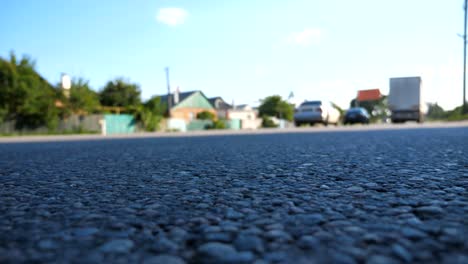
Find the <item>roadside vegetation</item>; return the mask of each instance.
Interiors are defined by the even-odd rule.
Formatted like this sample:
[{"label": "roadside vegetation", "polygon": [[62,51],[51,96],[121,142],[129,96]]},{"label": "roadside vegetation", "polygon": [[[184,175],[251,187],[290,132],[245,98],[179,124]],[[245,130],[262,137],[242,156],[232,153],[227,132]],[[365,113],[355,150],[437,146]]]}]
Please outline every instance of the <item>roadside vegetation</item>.
[{"label": "roadside vegetation", "polygon": [[205,128],[206,129],[225,129],[227,128],[226,124],[226,120],[221,119],[217,119],[213,113],[208,111],[203,111],[197,114],[197,119],[201,120],[210,121],[210,124],[206,125]]},{"label": "roadside vegetation", "polygon": [[261,100],[261,104],[259,107],[259,115],[262,119],[262,127],[267,128],[273,128],[279,126],[273,120],[273,118],[282,119],[289,121],[293,121],[294,109],[294,105],[288,102],[278,95],[272,95],[274,96],[269,96]]},{"label": "roadside vegetation", "polygon": [[98,92],[91,88],[88,80],[81,78],[76,78],[72,80],[70,89],[66,95],[60,83],[54,85],[49,83],[37,72],[34,60],[27,56],[19,58],[12,52],[8,58],[0,58],[0,124],[7,122],[14,122],[15,130],[22,131],[29,131],[43,127],[47,128],[46,134],[89,133],[93,131],[74,130],[57,132],[59,120],[68,118],[72,115],[82,115],[116,113],[124,113],[133,115],[145,131],[155,131],[159,129],[159,124],[167,111],[167,107],[158,97],[154,97],[144,102],[142,101],[139,85],[120,77],[110,81]]},{"label": "roadside vegetation", "polygon": [[456,107],[455,109],[446,111],[440,106],[436,103],[432,104],[429,104],[428,107],[427,120],[430,121],[445,121],[443,120],[451,121],[468,120],[468,113],[463,113],[463,106]]}]

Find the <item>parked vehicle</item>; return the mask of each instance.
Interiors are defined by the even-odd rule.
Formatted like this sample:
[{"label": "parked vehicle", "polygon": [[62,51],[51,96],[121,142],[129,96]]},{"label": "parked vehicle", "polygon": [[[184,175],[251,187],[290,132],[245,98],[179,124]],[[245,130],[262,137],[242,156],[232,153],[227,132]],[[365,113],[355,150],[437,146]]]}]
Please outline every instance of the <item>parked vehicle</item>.
[{"label": "parked vehicle", "polygon": [[394,123],[398,123],[408,121],[412,121],[423,122],[424,116],[424,104],[422,100],[422,82],[420,77],[403,77],[399,78],[390,78],[390,92],[388,98],[388,103],[391,114],[391,121]]},{"label": "parked vehicle", "polygon": [[346,125],[347,124],[352,124],[357,123],[368,124],[370,119],[370,116],[366,109],[361,107],[357,107],[353,108],[350,108],[350,109],[346,111],[343,123]]},{"label": "parked vehicle", "polygon": [[308,124],[313,125],[317,123],[323,123],[324,125],[333,124],[337,125],[340,118],[340,114],[338,110],[334,108],[330,102],[316,101],[304,101],[296,110],[294,116],[294,121],[296,126],[299,126],[303,124]]}]

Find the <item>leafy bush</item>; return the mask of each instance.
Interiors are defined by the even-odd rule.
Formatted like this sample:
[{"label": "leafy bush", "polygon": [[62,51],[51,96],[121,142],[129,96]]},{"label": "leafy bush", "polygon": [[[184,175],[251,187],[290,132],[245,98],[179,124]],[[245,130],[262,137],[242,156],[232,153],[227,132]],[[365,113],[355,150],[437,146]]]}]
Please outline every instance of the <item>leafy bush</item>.
[{"label": "leafy bush", "polygon": [[278,125],[274,123],[272,119],[269,117],[265,115],[263,116],[262,117],[262,127],[267,128],[274,128],[278,127]]},{"label": "leafy bush", "polygon": [[213,127],[215,129],[226,129],[226,125],[224,121],[220,120],[216,120],[215,122],[214,120]]},{"label": "leafy bush", "polygon": [[159,126],[161,121],[164,117],[155,113],[147,109],[143,108],[139,118],[142,124],[145,129],[145,131],[152,132],[159,130]]},{"label": "leafy bush", "polygon": [[447,114],[447,120],[451,121],[468,120],[468,113],[463,113],[463,106],[459,106],[452,110],[446,112]]},{"label": "leafy bush", "polygon": [[137,107],[133,107],[127,108],[127,111],[130,111],[141,124],[145,130],[145,131],[152,132],[156,131],[160,129],[160,124],[167,110],[167,105],[161,101],[161,97],[153,97],[147,101],[143,104],[138,105]]},{"label": "leafy bush", "polygon": [[196,117],[198,118],[196,119],[207,120],[212,120],[212,122],[215,118],[215,115],[211,112],[207,111],[203,111],[199,113],[198,113]]},{"label": "leafy bush", "polygon": [[211,124],[207,124],[205,127],[205,129],[227,129],[226,124],[224,120],[216,120],[211,122],[213,123]]}]

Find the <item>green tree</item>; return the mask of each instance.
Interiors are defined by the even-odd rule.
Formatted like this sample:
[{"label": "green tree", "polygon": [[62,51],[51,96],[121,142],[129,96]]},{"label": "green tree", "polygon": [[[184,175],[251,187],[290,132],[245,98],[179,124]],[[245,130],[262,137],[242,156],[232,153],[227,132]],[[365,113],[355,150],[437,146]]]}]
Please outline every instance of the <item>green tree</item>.
[{"label": "green tree", "polygon": [[138,85],[128,82],[122,78],[117,78],[116,80],[110,81],[106,84],[103,90],[99,94],[100,98],[100,102],[103,106],[107,106],[122,107],[129,109],[137,109],[141,103],[140,94],[141,93]]},{"label": "green tree", "polygon": [[261,105],[259,107],[259,112],[260,116],[273,116],[279,118],[285,119],[291,121],[293,120],[294,109],[293,105],[289,104],[288,102],[284,100],[279,95],[275,95],[273,96],[269,96],[267,97],[261,101]]},{"label": "green tree", "polygon": [[70,110],[74,113],[80,114],[84,113],[87,114],[94,113],[98,111],[100,106],[99,97],[97,93],[90,88],[89,82],[81,78],[73,79],[70,91],[69,104]]},{"label": "green tree", "polygon": [[[10,100],[14,99],[13,95],[14,91],[13,91],[15,84],[16,79],[17,81],[17,76],[15,76],[16,72],[14,68],[10,62],[0,57],[0,122],[5,121],[9,116],[11,112],[14,112],[15,107],[13,102]],[[16,62],[13,64],[16,65]]]},{"label": "green tree", "polygon": [[166,114],[168,106],[167,107],[167,103],[161,101],[161,97],[157,96],[155,96],[151,98],[144,103],[144,107],[148,109],[153,113],[157,115],[163,116]]},{"label": "green tree", "polygon": [[35,63],[27,56],[23,56],[19,62],[12,51],[9,61],[0,57],[0,113],[2,120],[15,120],[17,127],[21,129],[25,127],[34,128],[45,125],[51,130],[55,129],[58,123],[58,110],[55,105],[56,94],[54,88],[43,78],[39,75],[35,69]]},{"label": "green tree", "polygon": [[429,103],[428,106],[427,118],[432,119],[443,119],[447,118],[448,115],[446,111],[440,106],[436,103]]}]

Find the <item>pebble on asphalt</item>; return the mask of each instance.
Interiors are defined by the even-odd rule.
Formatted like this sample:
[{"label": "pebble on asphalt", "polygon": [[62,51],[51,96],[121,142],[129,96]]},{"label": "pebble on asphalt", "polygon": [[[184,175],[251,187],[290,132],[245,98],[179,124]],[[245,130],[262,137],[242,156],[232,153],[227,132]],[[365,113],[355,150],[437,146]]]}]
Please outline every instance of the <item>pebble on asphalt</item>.
[{"label": "pebble on asphalt", "polygon": [[134,244],[131,240],[125,239],[115,239],[117,240],[112,240],[107,242],[103,245],[100,248],[101,251],[105,253],[128,253],[133,248]]},{"label": "pebble on asphalt", "polygon": [[206,263],[249,263],[253,261],[255,257],[252,252],[238,252],[232,245],[216,242],[210,242],[200,246],[197,251],[197,258],[199,262]]},{"label": "pebble on asphalt", "polygon": [[182,259],[180,257],[168,255],[159,255],[157,256],[150,257],[142,261],[143,264],[185,264],[186,262]]}]

